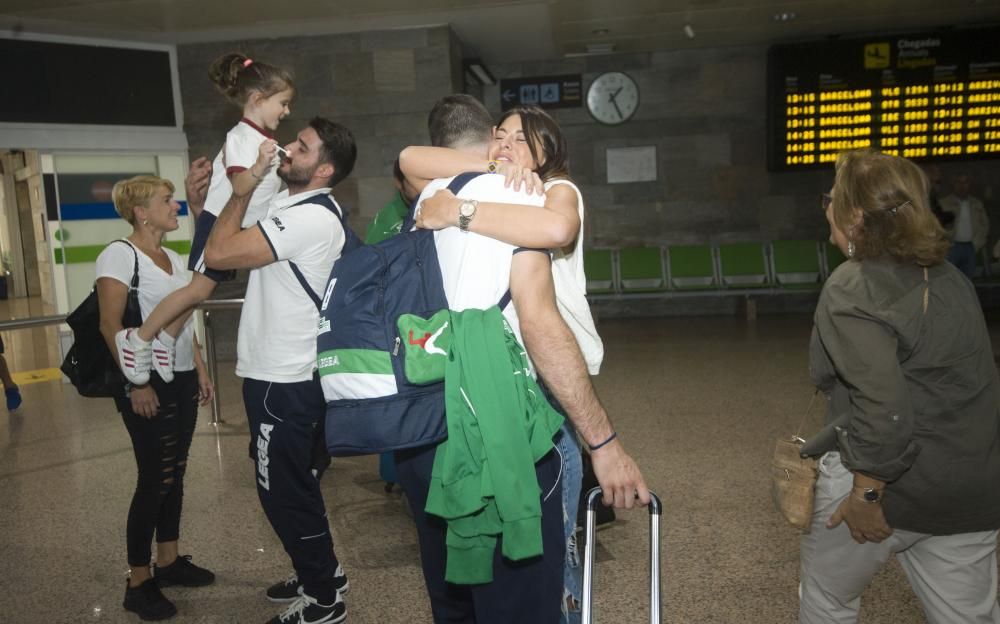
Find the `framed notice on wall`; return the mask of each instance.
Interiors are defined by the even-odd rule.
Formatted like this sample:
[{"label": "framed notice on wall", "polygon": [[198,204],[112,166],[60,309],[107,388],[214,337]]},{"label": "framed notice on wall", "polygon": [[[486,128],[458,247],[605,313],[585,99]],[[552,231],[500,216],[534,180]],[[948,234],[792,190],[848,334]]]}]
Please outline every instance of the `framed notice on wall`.
[{"label": "framed notice on wall", "polygon": [[643,146],[639,147],[609,148],[606,151],[607,177],[608,183],[623,183],[653,181],[657,181],[657,162],[655,146]]}]

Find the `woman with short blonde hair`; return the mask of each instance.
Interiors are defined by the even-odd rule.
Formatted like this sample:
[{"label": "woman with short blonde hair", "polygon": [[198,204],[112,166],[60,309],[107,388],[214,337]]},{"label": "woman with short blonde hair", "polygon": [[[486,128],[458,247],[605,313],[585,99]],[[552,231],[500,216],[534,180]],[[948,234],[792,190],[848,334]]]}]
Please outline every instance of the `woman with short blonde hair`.
[{"label": "woman with short blonde hair", "polygon": [[[202,406],[212,399],[213,386],[200,354],[190,321],[178,337],[174,380],[167,384],[155,373],[145,385],[134,385],[124,382],[114,399],[132,441],[139,474],[128,514],[126,529],[127,554],[130,571],[123,606],[145,620],[163,619],[176,614],[176,607],[159,591],[162,585],[202,586],[215,582],[213,573],[192,563],[189,556],[178,556],[178,546],[184,477],[200,399]],[[186,285],[190,278],[178,253],[162,245],[165,233],[177,229],[180,206],[173,196],[175,186],[168,180],[150,175],[141,175],[116,183],[111,194],[117,213],[134,228],[126,240],[110,243],[99,256],[96,263],[101,332],[113,354],[115,350],[115,334],[120,331],[133,276],[137,270],[139,307],[144,318],[166,295]],[[157,553],[154,575],[150,568],[154,535]]]}]

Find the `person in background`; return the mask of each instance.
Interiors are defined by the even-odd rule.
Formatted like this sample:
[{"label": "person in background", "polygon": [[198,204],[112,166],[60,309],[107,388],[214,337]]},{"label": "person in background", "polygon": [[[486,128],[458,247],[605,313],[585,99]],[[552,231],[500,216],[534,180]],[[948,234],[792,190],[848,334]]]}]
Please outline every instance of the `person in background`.
[{"label": "person in background", "polygon": [[918,167],[908,160],[865,149],[839,155],[833,189],[822,199],[833,241],[848,258],[826,281],[816,309],[810,347],[810,375],[816,387],[827,395],[828,425],[802,447],[803,455],[820,456],[811,531],[800,540],[800,624],[856,623],[861,596],[875,574],[892,555],[901,564],[930,624],[1000,624],[1000,606],[997,602],[997,540],[1000,521],[1000,382],[983,313],[972,285],[946,258],[948,239],[928,207],[928,182]]},{"label": "person in background", "polygon": [[1,335],[0,337],[0,380],[3,384],[7,407],[8,411],[13,411],[19,408],[23,401],[19,386],[15,382],[12,377],[5,357],[5,346]]},{"label": "person in background", "polygon": [[[130,573],[122,606],[147,621],[172,617],[178,610],[159,590],[165,585],[202,586],[214,583],[215,574],[192,563],[190,556],[179,556],[178,542],[187,459],[195,427],[199,402],[204,405],[211,401],[215,389],[204,365],[190,318],[178,335],[173,380],[168,383],[155,374],[143,385],[126,384],[114,398],[132,442],[139,476],[128,513],[125,536]],[[113,353],[115,335],[120,331],[130,284],[138,262],[138,298],[143,318],[167,295],[189,284],[189,276],[179,255],[161,244],[165,233],[178,229],[179,204],[173,198],[174,187],[170,181],[145,174],[116,183],[111,194],[117,213],[133,227],[126,244],[112,243],[103,250],[96,261],[101,333]],[[156,562],[151,572],[151,542],[156,535]]]},{"label": "person in background", "polygon": [[952,213],[945,213],[942,208],[940,199],[943,195],[943,191],[941,181],[942,176],[939,165],[932,163],[923,166],[924,172],[928,179],[929,185],[929,205],[932,212],[942,226],[947,229],[954,223],[955,215]]},{"label": "person in background", "polygon": [[976,267],[976,256],[986,244],[989,232],[989,219],[981,200],[971,195],[971,180],[968,174],[963,173],[955,176],[952,186],[952,194],[941,199],[941,207],[945,214],[954,215],[954,222],[949,230],[952,238],[952,245],[948,253],[948,261],[955,265],[970,279],[974,278]]},{"label": "person in background", "polygon": [[406,182],[397,159],[394,163],[393,172],[393,178],[396,192],[391,200],[381,208],[367,228],[364,243],[370,245],[379,243],[399,233],[406,218],[409,214],[411,205],[418,193]]}]

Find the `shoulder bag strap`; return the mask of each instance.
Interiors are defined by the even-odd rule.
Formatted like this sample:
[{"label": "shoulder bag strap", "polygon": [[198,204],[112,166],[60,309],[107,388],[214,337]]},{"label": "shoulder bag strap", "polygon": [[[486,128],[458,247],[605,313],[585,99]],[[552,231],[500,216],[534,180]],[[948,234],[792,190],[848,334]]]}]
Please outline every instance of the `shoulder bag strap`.
[{"label": "shoulder bag strap", "polygon": [[796,432],[792,439],[801,444],[805,444],[805,439],[800,436],[803,427],[815,403],[816,399],[820,394],[820,392],[817,388],[814,392],[806,410],[800,423],[796,430]]},{"label": "shoulder bag strap", "polygon": [[126,244],[133,251],[134,257],[134,271],[130,286],[130,290],[138,290],[139,278],[138,273],[139,269],[138,264],[138,255],[135,247],[129,240],[122,238],[124,239],[117,239],[112,242],[120,242]]},{"label": "shoulder bag strap", "polygon": [[318,310],[321,310],[322,301],[316,292],[311,287],[308,283],[305,277],[299,268],[295,263],[288,261],[288,263],[294,275],[302,287],[303,289],[313,302]]},{"label": "shoulder bag strap", "polygon": [[[346,229],[345,216],[340,208],[328,194],[318,194],[307,198],[293,205],[312,204],[319,204],[323,206],[336,216],[345,230],[345,238],[346,236]],[[293,262],[289,260],[288,263],[295,277],[306,293],[316,306],[317,310],[321,310],[322,301],[319,296],[311,287],[299,267]]]}]

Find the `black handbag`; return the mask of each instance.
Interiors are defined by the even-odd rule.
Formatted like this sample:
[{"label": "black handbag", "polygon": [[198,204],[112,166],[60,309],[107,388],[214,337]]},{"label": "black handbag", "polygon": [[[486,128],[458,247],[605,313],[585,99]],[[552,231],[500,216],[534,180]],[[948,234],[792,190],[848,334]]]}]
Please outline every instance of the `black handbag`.
[{"label": "black handbag", "polygon": [[[122,394],[127,382],[119,367],[114,354],[108,349],[106,341],[100,331],[100,309],[96,285],[84,301],[67,317],[66,322],[73,331],[74,341],[61,366],[62,371],[83,397],[114,397]],[[135,255],[134,272],[128,292],[122,323],[123,327],[138,327],[143,323],[138,297],[138,257],[136,249],[125,239],[113,241],[129,245]]]}]

